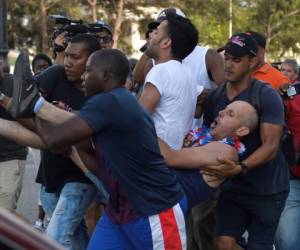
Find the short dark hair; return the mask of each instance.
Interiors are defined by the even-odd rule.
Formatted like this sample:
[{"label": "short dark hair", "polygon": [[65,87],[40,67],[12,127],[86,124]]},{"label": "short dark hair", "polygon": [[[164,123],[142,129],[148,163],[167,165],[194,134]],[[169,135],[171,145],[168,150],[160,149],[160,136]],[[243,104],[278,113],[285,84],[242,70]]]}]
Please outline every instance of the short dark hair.
[{"label": "short dark hair", "polygon": [[101,49],[101,46],[98,40],[95,36],[88,34],[79,34],[75,36],[70,40],[70,43],[82,43],[85,45],[87,53],[90,55],[94,52]]},{"label": "short dark hair", "polygon": [[124,85],[128,76],[129,72],[129,62],[127,58],[120,50],[114,49],[102,49],[102,50],[94,52],[92,56],[93,63],[98,67],[101,68],[107,69],[111,71],[113,81],[117,83],[122,86]]},{"label": "short dark hair", "polygon": [[40,53],[38,54],[33,58],[32,63],[32,68],[34,68],[34,66],[37,60],[43,60],[47,62],[50,67],[52,64],[52,59],[51,61],[50,57],[43,53]]},{"label": "short dark hair", "polygon": [[167,13],[166,15],[166,19],[168,23],[167,27],[167,31],[172,41],[171,48],[172,55],[176,58],[181,60],[191,53],[197,44],[199,39],[198,32],[194,25],[192,24],[190,20],[181,16],[177,15],[173,13]]},{"label": "short dark hair", "polygon": [[265,48],[266,46],[266,37],[261,33],[249,30],[250,31],[246,31],[245,33],[251,35],[251,36],[256,42],[260,47]]}]

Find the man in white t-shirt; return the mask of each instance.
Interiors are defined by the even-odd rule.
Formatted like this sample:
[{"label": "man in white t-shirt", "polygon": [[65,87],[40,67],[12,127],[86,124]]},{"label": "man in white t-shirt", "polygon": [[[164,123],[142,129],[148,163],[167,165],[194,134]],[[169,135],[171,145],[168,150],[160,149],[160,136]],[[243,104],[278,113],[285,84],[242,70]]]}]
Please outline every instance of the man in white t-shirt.
[{"label": "man in white t-shirt", "polygon": [[174,149],[181,149],[184,137],[191,127],[195,111],[197,97],[198,95],[194,75],[190,68],[181,61],[196,47],[198,40],[198,32],[191,22],[187,19],[179,15],[175,12],[163,12],[164,19],[160,24],[157,29],[150,33],[150,39],[146,52],[149,57],[154,59],[155,64],[146,77],[145,84],[140,101],[152,115],[158,137],[164,140],[168,145]]},{"label": "man in white t-shirt", "polygon": [[[214,50],[198,45],[181,61],[191,69],[194,75],[198,94],[204,89],[212,89],[217,85],[219,85],[225,82],[224,65],[222,57]],[[213,249],[212,241],[213,237],[213,229],[214,215],[212,211],[216,203],[216,199],[214,198],[192,209],[189,221],[190,225],[189,227],[191,231],[188,236],[188,249],[197,249],[206,250]],[[154,65],[152,57],[154,57],[148,52],[143,54],[133,72],[134,81],[141,84],[154,81],[152,77],[149,76],[145,81],[147,75]],[[153,22],[148,25],[149,30],[155,30],[160,23],[164,20],[165,13],[170,11],[176,12],[176,14],[185,17],[184,13],[177,9],[169,8],[162,11],[158,16],[156,22]],[[202,93],[198,98],[197,103],[200,104],[205,100],[205,94]],[[196,119],[193,124],[201,125]],[[170,134],[173,129],[176,125],[173,125],[170,129]],[[197,111],[194,115],[200,115]],[[180,112],[177,113],[180,117]],[[148,46],[151,46],[149,42]],[[162,73],[158,73],[159,76]]]}]

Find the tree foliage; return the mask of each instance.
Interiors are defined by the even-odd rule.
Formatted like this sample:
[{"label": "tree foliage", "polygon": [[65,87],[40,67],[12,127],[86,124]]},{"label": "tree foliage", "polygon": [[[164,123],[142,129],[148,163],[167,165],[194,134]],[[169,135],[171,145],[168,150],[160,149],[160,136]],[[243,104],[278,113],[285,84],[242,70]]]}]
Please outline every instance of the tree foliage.
[{"label": "tree foliage", "polygon": [[[18,0],[14,1],[8,1],[8,29],[9,47],[12,48],[20,47],[25,45],[34,47],[37,51],[48,50],[49,44],[49,35],[52,31],[51,26],[47,20],[47,15],[62,12],[66,12],[74,19],[82,19],[89,22],[99,19],[107,20],[115,29],[114,35],[118,46],[123,48],[126,52],[130,53],[131,49],[131,41],[129,38],[132,32],[131,27],[132,21],[139,22],[139,30],[142,34],[146,31],[146,27],[151,18],[151,11],[155,6],[158,10],[170,6],[178,7],[183,10],[196,26],[199,31],[201,43],[215,48],[223,45],[227,41],[229,34],[229,6],[230,0],[183,0],[181,1],[169,0],[162,1],[156,0],[47,0]],[[300,36],[300,0],[231,0],[233,9],[232,20],[233,33],[238,32],[245,31],[250,29],[264,33],[267,37],[267,44],[270,58],[278,59],[287,52],[296,55],[300,53],[300,48],[298,40]]]}]

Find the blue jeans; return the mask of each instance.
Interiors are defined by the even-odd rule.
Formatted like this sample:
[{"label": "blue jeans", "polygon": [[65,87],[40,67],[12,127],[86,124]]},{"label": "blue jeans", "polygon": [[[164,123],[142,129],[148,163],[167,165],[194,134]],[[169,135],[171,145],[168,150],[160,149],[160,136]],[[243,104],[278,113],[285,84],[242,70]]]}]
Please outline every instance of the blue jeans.
[{"label": "blue jeans", "polygon": [[85,250],[87,247],[89,239],[84,219],[85,212],[95,197],[96,193],[94,185],[75,182],[71,182],[64,185],[60,192],[52,193],[46,193],[44,185],[41,189],[40,197],[42,205],[47,215],[51,217],[49,224],[46,230],[46,233],[49,237],[58,242],[68,249],[74,249]]},{"label": "blue jeans", "polygon": [[287,199],[286,204],[281,216],[277,230],[275,240],[276,250],[290,250],[299,249],[300,243],[300,185],[300,179],[291,179],[290,182],[290,192]]}]

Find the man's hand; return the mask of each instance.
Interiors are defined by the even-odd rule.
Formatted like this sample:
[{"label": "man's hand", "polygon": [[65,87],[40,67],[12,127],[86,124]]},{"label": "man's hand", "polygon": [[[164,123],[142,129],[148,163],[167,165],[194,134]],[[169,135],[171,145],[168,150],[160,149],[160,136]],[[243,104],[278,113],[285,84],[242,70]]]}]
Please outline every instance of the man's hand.
[{"label": "man's hand", "polygon": [[217,159],[220,164],[218,165],[206,165],[205,167],[201,167],[201,169],[203,172],[204,173],[209,173],[218,177],[219,178],[224,178],[234,176],[240,174],[242,170],[241,166],[237,163],[231,160],[225,158],[219,157]]},{"label": "man's hand", "polygon": [[202,114],[203,109],[203,105],[209,93],[209,90],[208,89],[204,89],[201,93],[197,98],[197,101],[195,113],[195,118],[200,118]]}]

